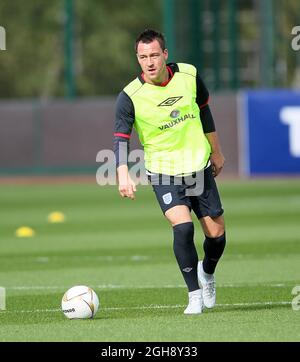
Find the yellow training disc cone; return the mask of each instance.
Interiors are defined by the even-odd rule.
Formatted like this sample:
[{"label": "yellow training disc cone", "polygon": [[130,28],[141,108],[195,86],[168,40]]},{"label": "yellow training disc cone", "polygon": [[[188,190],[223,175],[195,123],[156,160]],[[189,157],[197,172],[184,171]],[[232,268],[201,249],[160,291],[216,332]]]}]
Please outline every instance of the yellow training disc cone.
[{"label": "yellow training disc cone", "polygon": [[21,227],[19,227],[16,231],[15,233],[17,237],[31,237],[35,235],[35,233],[33,229],[29,227],[25,226]]},{"label": "yellow training disc cone", "polygon": [[61,223],[65,221],[65,215],[61,212],[56,211],[51,213],[48,216],[48,222],[53,223]]}]

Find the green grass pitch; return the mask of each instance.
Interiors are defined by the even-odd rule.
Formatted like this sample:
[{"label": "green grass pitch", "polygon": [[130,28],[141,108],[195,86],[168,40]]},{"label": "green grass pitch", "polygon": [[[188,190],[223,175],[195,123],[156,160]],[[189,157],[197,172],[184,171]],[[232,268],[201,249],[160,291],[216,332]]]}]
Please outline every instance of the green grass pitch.
[{"label": "green grass pitch", "polygon": [[[187,292],[172,251],[172,231],[162,215],[151,187],[139,186],[135,201],[120,198],[116,187],[111,186],[103,187],[87,184],[0,186],[0,285],[6,289],[6,310],[0,311],[0,341],[191,341],[300,341],[300,310],[292,309],[292,289],[300,283],[300,180],[253,180],[245,182],[231,181],[218,182],[225,212],[228,245],[216,271],[217,289],[217,306],[211,310],[205,310],[202,315],[190,316],[182,315],[187,302]],[[99,296],[101,306],[94,320],[67,320],[60,310],[61,299],[65,291],[72,286],[80,284],[90,285]],[[51,224],[47,223],[47,214],[58,209],[67,216],[64,224]],[[31,238],[17,238],[13,233],[21,225],[31,226],[37,234]],[[199,257],[203,256],[202,244],[203,236],[198,221],[194,219],[196,225],[196,241]]]}]

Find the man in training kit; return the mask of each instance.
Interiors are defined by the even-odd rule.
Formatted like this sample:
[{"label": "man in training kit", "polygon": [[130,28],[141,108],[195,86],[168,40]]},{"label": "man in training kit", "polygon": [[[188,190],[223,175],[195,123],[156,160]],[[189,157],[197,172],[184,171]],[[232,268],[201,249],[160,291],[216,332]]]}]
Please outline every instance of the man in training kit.
[{"label": "man in training kit", "polygon": [[[138,61],[143,73],[126,86],[117,98],[114,140],[114,146],[117,163],[120,196],[134,199],[136,187],[128,172],[127,160],[123,160],[119,149],[125,145],[129,151],[129,139],[134,125],[144,149],[147,174],[162,210],[172,227],[174,236],[173,248],[181,272],[188,288],[189,303],[184,312],[186,314],[201,314],[204,307],[214,308],[216,297],[214,273],[217,264],[224,251],[226,241],[223,211],[214,177],[218,175],[222,169],[225,161],[219,143],[213,119],[208,103],[209,94],[194,65],[179,63],[167,63],[168,53],[163,35],[153,30],[146,30],[138,36],[135,46]],[[194,242],[194,226],[191,216],[192,209],[199,220],[205,235],[203,261],[199,261]],[[187,179],[197,180],[197,175],[202,175],[202,193],[193,192],[196,188]]]}]

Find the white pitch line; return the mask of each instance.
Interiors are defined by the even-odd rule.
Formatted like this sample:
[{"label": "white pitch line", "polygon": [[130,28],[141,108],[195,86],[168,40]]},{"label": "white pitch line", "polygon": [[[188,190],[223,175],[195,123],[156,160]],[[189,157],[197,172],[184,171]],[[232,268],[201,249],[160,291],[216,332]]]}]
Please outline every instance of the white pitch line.
[{"label": "white pitch line", "polygon": [[[167,288],[186,288],[185,284],[171,285],[172,284],[166,285],[145,285],[141,286],[125,285],[104,284],[102,285],[90,285],[90,287],[97,289],[144,289]],[[272,283],[268,284],[241,284],[225,283],[223,284],[217,284],[217,287],[226,288],[231,288],[254,287],[273,287],[277,288],[288,287],[294,286],[294,284],[285,284],[281,283],[273,284]],[[7,286],[6,289],[9,290],[65,290],[71,286]]]},{"label": "white pitch line", "polygon": [[[187,305],[149,305],[147,306],[125,307],[107,307],[99,309],[105,311],[124,310],[141,310],[164,309],[170,309],[183,308]],[[236,303],[216,304],[216,307],[236,307],[257,306],[270,306],[291,305],[293,302],[285,301],[279,301],[277,302],[263,302],[241,303]],[[61,312],[61,309],[55,308],[57,309],[47,309],[25,310],[10,310],[0,311],[0,314],[3,313],[48,313]]]},{"label": "white pitch line", "polygon": [[[83,255],[81,256],[73,256],[69,257],[70,259],[75,260],[88,260],[109,261],[141,261],[150,260],[151,258],[150,256],[138,255],[134,255],[126,256],[122,255],[118,256],[109,255],[103,256],[99,255],[91,256],[87,255]],[[48,257],[41,256],[30,258],[32,260],[39,263],[47,263],[53,261],[62,259],[61,258],[61,257],[57,255],[52,256]]]},{"label": "white pitch line", "polygon": [[[132,309],[136,310],[155,309],[163,309],[182,308],[187,306],[185,305],[148,305],[150,306],[132,307],[113,307],[101,308],[104,310],[125,310]],[[240,306],[255,306],[276,305],[290,305],[293,303],[284,301],[280,301],[278,302],[263,302],[243,303],[235,303],[229,304],[231,303],[225,304],[216,304],[216,307]]]}]

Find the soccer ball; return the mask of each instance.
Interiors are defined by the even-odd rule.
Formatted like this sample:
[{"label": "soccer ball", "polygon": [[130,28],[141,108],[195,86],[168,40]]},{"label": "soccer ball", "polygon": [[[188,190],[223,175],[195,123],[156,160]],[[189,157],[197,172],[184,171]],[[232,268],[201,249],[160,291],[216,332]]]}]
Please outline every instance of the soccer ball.
[{"label": "soccer ball", "polygon": [[93,318],[97,312],[99,307],[99,300],[97,294],[90,288],[86,286],[75,286],[66,291],[62,299],[61,305],[62,311],[67,318],[72,319],[82,319]]}]

